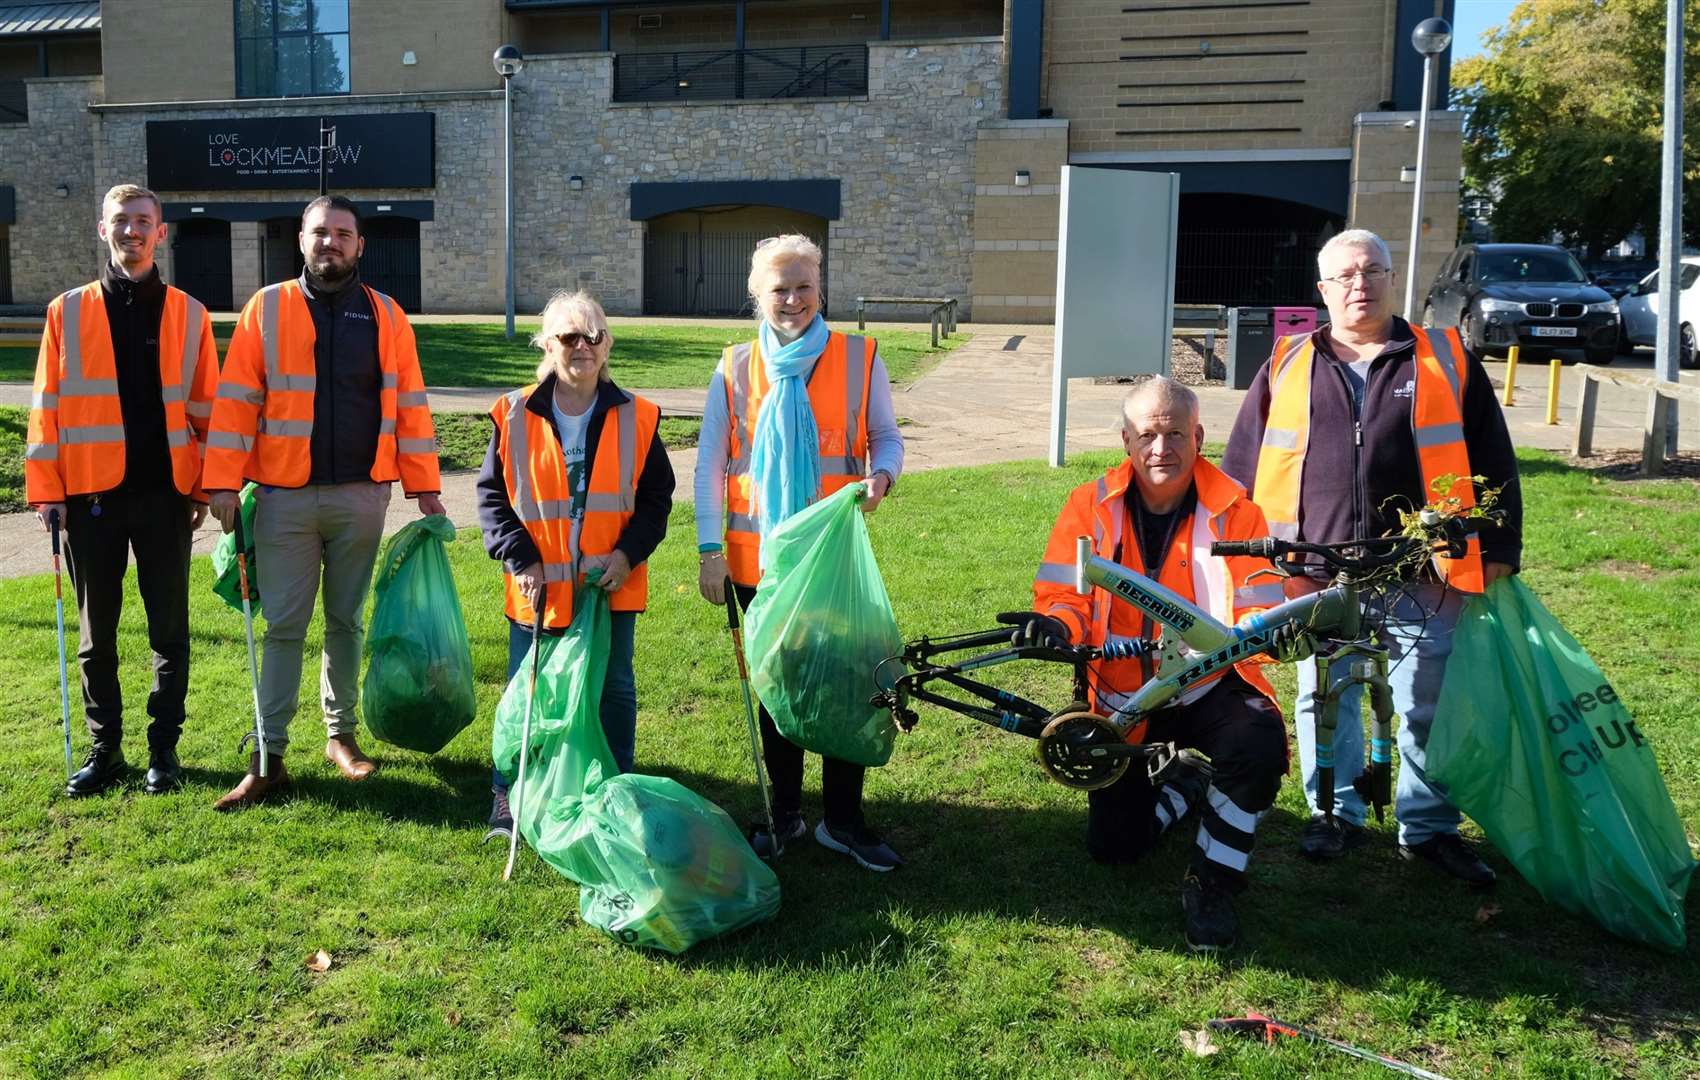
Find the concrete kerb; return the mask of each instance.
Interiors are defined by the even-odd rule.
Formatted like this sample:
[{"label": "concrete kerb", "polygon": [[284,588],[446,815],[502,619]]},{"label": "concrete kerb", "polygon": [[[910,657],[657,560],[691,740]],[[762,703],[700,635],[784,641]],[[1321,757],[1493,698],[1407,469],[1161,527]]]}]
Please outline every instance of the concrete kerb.
[{"label": "concrete kerb", "polygon": [[[1054,331],[1046,325],[963,326],[972,337],[916,382],[894,392],[894,406],[906,440],[906,472],[1046,458],[1049,449],[1050,375]],[[1077,379],[1070,383],[1067,453],[1119,448],[1119,405],[1127,387]],[[1562,393],[1559,425],[1544,424],[1544,374],[1524,370],[1519,404],[1505,410],[1515,444],[1566,453],[1571,436],[1574,393]],[[0,514],[0,579],[49,571],[47,536],[31,514]],[[1597,449],[1640,449],[1644,396],[1602,388],[1594,441]],[[1197,387],[1207,440],[1225,442],[1244,395],[1220,386]],[[443,498],[452,519],[463,528],[475,524],[474,472],[445,474]],[[439,410],[484,412],[501,392],[500,388],[431,388],[432,405]],[[701,416],[703,389],[638,391],[658,403],[667,416]],[[677,479],[676,500],[692,499],[695,450],[670,452]],[[400,529],[416,512],[412,501],[393,499],[385,533]],[[29,384],[0,384],[0,403],[28,405]],[[1700,417],[1684,417],[1682,450],[1700,450]],[[216,527],[210,523],[195,536],[194,552],[205,555],[217,541]],[[1497,386],[1503,381],[1504,364],[1491,361],[1486,368]],[[1700,373],[1685,371],[1683,382],[1700,383]],[[1650,361],[1631,359],[1624,367],[1648,366]]]}]

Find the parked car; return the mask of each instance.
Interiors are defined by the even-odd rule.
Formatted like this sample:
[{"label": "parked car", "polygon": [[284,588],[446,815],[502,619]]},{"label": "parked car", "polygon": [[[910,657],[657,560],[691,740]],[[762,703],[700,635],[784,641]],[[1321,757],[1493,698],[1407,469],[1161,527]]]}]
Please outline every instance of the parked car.
[{"label": "parked car", "polygon": [[[1659,270],[1653,270],[1620,303],[1623,339],[1627,344],[1625,350],[1636,345],[1656,345],[1659,304],[1658,288]],[[1685,370],[1700,367],[1700,356],[1697,352],[1695,327],[1700,324],[1700,256],[1687,256],[1682,259],[1682,268],[1678,283],[1679,340],[1680,344],[1679,363]]]},{"label": "parked car", "polygon": [[1562,248],[1548,245],[1495,243],[1462,245],[1447,258],[1428,293],[1423,310],[1424,326],[1458,326],[1468,348],[1479,354],[1504,354],[1513,346],[1521,346],[1522,360],[1540,360],[1555,349],[1582,349],[1589,363],[1610,364],[1617,350],[1619,327],[1618,303],[1603,289],[1592,283],[1576,259]]},{"label": "parked car", "polygon": [[1656,264],[1637,261],[1623,264],[1597,266],[1592,273],[1592,279],[1595,284],[1606,290],[1608,294],[1620,302],[1620,311],[1623,297],[1632,293],[1639,282]]}]

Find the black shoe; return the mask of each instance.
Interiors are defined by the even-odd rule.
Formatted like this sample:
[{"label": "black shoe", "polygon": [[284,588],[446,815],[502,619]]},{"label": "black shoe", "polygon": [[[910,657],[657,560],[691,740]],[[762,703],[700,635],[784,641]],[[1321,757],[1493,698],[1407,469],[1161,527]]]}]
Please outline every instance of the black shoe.
[{"label": "black shoe", "polygon": [[1497,877],[1494,871],[1481,860],[1467,843],[1456,834],[1442,833],[1414,845],[1398,844],[1398,852],[1403,858],[1413,861],[1420,859],[1427,862],[1441,872],[1459,880],[1476,889],[1490,889],[1495,885]]},{"label": "black shoe", "polygon": [[807,831],[806,823],[801,814],[778,816],[771,831],[762,822],[752,826],[749,832],[749,842],[759,858],[769,862],[783,854],[788,842],[801,838]]},{"label": "black shoe", "polygon": [[510,839],[513,834],[514,824],[508,798],[508,789],[492,787],[493,799],[492,807],[488,820],[488,829],[481,842],[486,842],[492,838]]},{"label": "black shoe", "polygon": [[150,749],[149,764],[145,777],[144,792],[148,794],[162,794],[179,789],[183,784],[182,768],[174,748]]},{"label": "black shoe", "polygon": [[816,827],[814,835],[818,843],[830,850],[851,856],[863,868],[876,872],[887,872],[903,865],[903,861],[890,846],[862,823],[850,828],[833,828],[823,819]]},{"label": "black shoe", "polygon": [[1315,815],[1306,825],[1301,833],[1300,852],[1306,857],[1314,861],[1322,861],[1340,858],[1349,851],[1362,846],[1369,839],[1363,827],[1341,819]]},{"label": "black shoe", "polygon": [[1193,952],[1216,952],[1230,949],[1237,943],[1237,922],[1233,907],[1231,887],[1216,874],[1189,869],[1183,878],[1181,895],[1187,945]]},{"label": "black shoe", "polygon": [[74,797],[90,796],[104,792],[119,781],[126,767],[126,762],[118,745],[95,744],[91,748],[81,768],[70,778],[65,789],[67,796]]}]

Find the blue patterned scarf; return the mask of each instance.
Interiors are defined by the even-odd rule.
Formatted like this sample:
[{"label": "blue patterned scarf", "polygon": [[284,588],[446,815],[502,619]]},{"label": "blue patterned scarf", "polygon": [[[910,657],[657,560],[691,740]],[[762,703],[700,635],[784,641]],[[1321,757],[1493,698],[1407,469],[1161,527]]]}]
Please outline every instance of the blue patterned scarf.
[{"label": "blue patterned scarf", "polygon": [[819,314],[800,336],[789,344],[781,345],[771,327],[764,320],[758,334],[765,374],[771,385],[759,410],[751,449],[751,470],[763,539],[782,521],[807,507],[816,497],[820,481],[818,433],[804,379],[829,342],[829,330]]}]

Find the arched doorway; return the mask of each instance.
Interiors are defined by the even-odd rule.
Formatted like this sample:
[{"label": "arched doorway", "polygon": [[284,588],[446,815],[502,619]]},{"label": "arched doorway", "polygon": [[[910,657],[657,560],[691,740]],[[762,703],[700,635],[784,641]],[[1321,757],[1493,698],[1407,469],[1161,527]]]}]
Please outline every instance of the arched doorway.
[{"label": "arched doorway", "polygon": [[823,250],[822,294],[829,299],[826,218],[772,206],[727,205],[702,207],[662,215],[648,220],[645,237],[644,282],[644,314],[662,315],[738,316],[750,312],[747,288],[750,255],[760,240],[782,233],[800,233],[813,239]]},{"label": "arched doorway", "polygon": [[1218,193],[1182,194],[1179,200],[1175,302],[1235,306],[1319,306],[1315,257],[1322,244],[1343,226],[1342,218],[1316,207],[1271,197]]}]

